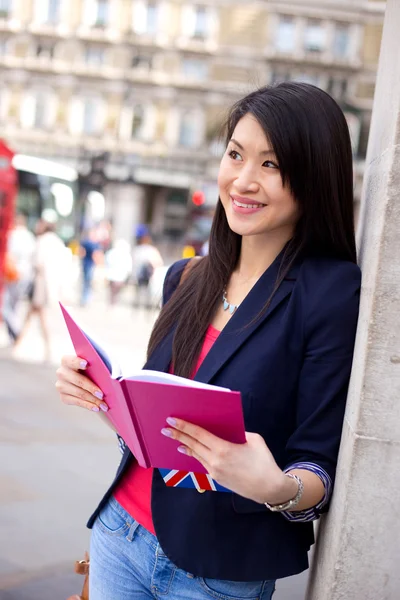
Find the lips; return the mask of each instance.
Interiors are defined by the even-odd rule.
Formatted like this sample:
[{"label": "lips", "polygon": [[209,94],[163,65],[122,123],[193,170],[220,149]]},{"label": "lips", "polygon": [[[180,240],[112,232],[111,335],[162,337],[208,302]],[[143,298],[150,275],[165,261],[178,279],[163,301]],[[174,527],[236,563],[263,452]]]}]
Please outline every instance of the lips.
[{"label": "lips", "polygon": [[231,198],[233,202],[237,207],[249,209],[256,209],[264,207],[266,205],[258,201],[249,198],[233,195],[235,196],[231,196]]},{"label": "lips", "polygon": [[231,196],[233,212],[245,215],[253,214],[260,211],[268,205],[264,204],[249,198],[242,197],[238,196]]}]

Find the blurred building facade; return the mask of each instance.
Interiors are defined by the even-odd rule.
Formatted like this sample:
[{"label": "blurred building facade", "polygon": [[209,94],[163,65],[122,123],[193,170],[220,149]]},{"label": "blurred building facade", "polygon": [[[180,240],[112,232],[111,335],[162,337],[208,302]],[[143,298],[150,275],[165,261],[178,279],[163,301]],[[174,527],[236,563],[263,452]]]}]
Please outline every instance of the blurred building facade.
[{"label": "blurred building facade", "polygon": [[[175,0],[0,0],[0,134],[17,152],[59,161],[79,171],[85,195],[92,185],[105,196],[105,216],[112,219],[116,236],[131,239],[134,226],[140,222],[150,223],[153,231],[161,240],[180,241],[187,224],[188,201],[195,190],[203,191],[206,205],[216,203],[215,179],[223,146],[219,138],[219,128],[230,105],[238,98],[258,86],[282,80],[302,80],[316,84],[333,95],[346,113],[352,136],[356,176],[356,199],[360,197],[360,186],[370,121],[385,2],[361,0],[295,0],[291,1]],[[91,157],[102,154],[100,175],[91,173]]]}]

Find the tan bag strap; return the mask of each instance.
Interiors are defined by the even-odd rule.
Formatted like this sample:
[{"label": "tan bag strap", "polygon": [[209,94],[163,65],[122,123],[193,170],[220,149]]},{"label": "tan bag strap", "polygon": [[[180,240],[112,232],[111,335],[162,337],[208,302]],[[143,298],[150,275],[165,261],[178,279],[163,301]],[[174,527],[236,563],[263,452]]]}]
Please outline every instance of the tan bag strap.
[{"label": "tan bag strap", "polygon": [[81,595],[74,595],[68,598],[68,600],[89,600],[89,564],[90,566],[89,556],[88,552],[85,552],[85,559],[75,562],[75,572],[85,576],[83,587]]},{"label": "tan bag strap", "polygon": [[179,284],[180,285],[186,280],[189,274],[193,267],[201,261],[203,257],[199,256],[195,256],[188,261],[182,273]]}]

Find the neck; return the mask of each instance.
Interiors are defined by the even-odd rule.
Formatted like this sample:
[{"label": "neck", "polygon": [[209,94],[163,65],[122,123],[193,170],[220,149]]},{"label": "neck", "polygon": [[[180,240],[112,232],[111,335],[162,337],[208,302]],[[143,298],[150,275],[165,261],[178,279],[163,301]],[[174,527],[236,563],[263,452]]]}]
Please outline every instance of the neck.
[{"label": "neck", "polygon": [[264,235],[243,236],[239,260],[235,272],[239,277],[247,280],[258,279],[273,262],[282,250],[286,243],[292,238],[292,231],[283,233],[281,232],[270,232]]}]

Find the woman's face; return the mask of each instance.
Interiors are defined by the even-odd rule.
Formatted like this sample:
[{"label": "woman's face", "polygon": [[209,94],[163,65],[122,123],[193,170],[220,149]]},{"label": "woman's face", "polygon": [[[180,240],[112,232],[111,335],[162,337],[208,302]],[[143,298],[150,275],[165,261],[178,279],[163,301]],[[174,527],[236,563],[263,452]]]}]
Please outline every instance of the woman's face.
[{"label": "woman's face", "polygon": [[221,201],[225,210],[229,226],[236,233],[242,236],[250,236],[274,233],[282,237],[283,241],[287,241],[291,238],[300,213],[298,205],[288,187],[283,186],[278,163],[271,146],[262,128],[256,119],[250,114],[246,114],[237,124],[221,162],[218,179],[219,192]]}]

